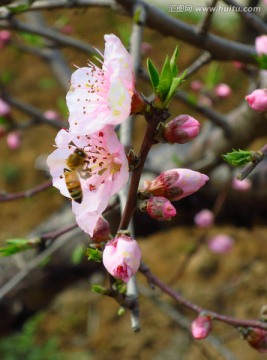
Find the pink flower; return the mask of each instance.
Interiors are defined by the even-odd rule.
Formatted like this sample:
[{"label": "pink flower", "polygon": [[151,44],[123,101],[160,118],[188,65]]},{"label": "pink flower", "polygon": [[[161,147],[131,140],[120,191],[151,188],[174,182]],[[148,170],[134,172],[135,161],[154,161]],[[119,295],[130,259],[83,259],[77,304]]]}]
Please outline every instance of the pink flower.
[{"label": "pink flower", "polygon": [[207,228],[213,225],[214,221],[214,216],[213,212],[207,209],[203,209],[195,215],[194,220],[195,223],[198,227],[203,228]]},{"label": "pink flower", "polygon": [[18,150],[20,148],[21,144],[21,133],[18,131],[13,131],[9,133],[8,132],[7,139],[7,144],[9,148],[9,149],[14,150]]},{"label": "pink flower", "polygon": [[232,250],[234,243],[234,242],[233,238],[227,235],[223,234],[218,234],[210,239],[208,243],[208,246],[211,251],[215,253],[220,253],[222,254],[230,252]]},{"label": "pink flower", "polygon": [[233,178],[232,183],[232,188],[239,191],[246,191],[250,189],[252,185],[252,183],[250,179],[246,178],[243,180],[242,181],[235,178]]},{"label": "pink flower", "polygon": [[110,227],[108,221],[107,221],[102,217],[100,217],[97,222],[93,232],[92,240],[99,243],[110,239]]},{"label": "pink flower", "polygon": [[191,89],[196,92],[200,91],[203,87],[203,83],[199,80],[195,80],[191,82],[190,85]]},{"label": "pink flower", "polygon": [[99,131],[106,125],[115,125],[120,123],[126,119],[130,113],[131,109],[131,100],[134,89],[134,84],[133,71],[131,57],[119,39],[114,35],[105,35],[105,39],[106,43],[103,58],[102,69],[90,62],[87,67],[80,68],[74,72],[72,76],[70,89],[67,95],[67,104],[70,114],[69,120],[70,124],[70,130],[77,133],[90,134]]},{"label": "pink flower", "polygon": [[140,265],[141,259],[141,251],[137,242],[137,241],[128,236],[124,235],[119,235],[107,243],[103,252],[103,263],[105,267],[110,274],[116,278],[123,280],[124,282],[128,282],[133,275],[137,272]]},{"label": "pink flower", "polygon": [[151,197],[147,202],[147,211],[149,215],[153,218],[157,219],[158,221],[162,221],[169,220],[176,215],[176,210],[169,200],[163,197]]},{"label": "pink flower", "polygon": [[70,197],[70,193],[66,184],[64,173],[64,169],[68,169],[67,160],[77,149],[81,149],[85,154],[84,163],[77,168],[78,179],[82,193],[81,204],[77,200],[72,202],[72,209],[76,217],[77,224],[87,233],[93,236],[93,231],[100,216],[107,206],[110,198],[124,186],[127,181],[129,176],[128,163],[123,147],[120,143],[112,126],[106,126],[102,131],[90,135],[80,135],[74,134],[65,130],[60,130],[55,140],[57,148],[47,159],[47,164],[53,179],[53,185],[59,189],[62,195]]},{"label": "pink flower", "polygon": [[170,143],[177,143],[182,144],[186,143],[194,138],[199,134],[200,126],[199,122],[197,120],[190,116],[186,115],[181,115],[168,122],[166,125],[163,136],[164,136],[165,140]]},{"label": "pink flower", "polygon": [[209,316],[201,315],[200,315],[192,322],[191,327],[191,332],[193,337],[198,340],[206,338],[209,334],[211,330],[212,326],[211,320]]},{"label": "pink flower", "polygon": [[246,100],[252,109],[260,112],[267,111],[267,89],[256,89],[250,94],[245,97]]},{"label": "pink flower", "polygon": [[9,115],[10,111],[10,107],[9,104],[7,104],[4,100],[0,99],[0,116],[5,116]]},{"label": "pink flower", "polygon": [[258,352],[263,353],[267,353],[267,331],[266,331],[262,329],[255,328],[251,328],[251,329],[247,337],[246,338],[251,347],[255,348]]},{"label": "pink flower", "polygon": [[145,182],[145,191],[155,196],[161,196],[165,197],[171,201],[176,201],[181,199],[187,196],[192,194],[197,191],[209,180],[208,176],[192,170],[188,169],[173,169],[162,173],[155,179],[152,182],[148,181]]},{"label": "pink flower", "polygon": [[261,35],[263,36],[256,37],[255,42],[255,47],[257,55],[260,56],[264,54],[267,55],[267,35]]},{"label": "pink flower", "polygon": [[221,83],[222,84],[218,84],[215,88],[215,94],[219,97],[224,98],[228,97],[232,94],[232,90],[231,89],[227,84]]}]

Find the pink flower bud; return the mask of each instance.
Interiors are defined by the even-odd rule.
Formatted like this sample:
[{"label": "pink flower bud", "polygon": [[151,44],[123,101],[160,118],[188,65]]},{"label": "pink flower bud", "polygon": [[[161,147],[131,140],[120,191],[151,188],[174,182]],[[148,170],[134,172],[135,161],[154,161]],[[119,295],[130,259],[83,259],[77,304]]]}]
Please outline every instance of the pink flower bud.
[{"label": "pink flower bud", "polygon": [[215,253],[220,253],[222,254],[230,252],[232,250],[234,243],[234,242],[233,238],[227,235],[223,234],[218,234],[210,239],[208,243],[208,246],[211,251]]},{"label": "pink flower bud", "polygon": [[232,90],[231,89],[227,84],[221,83],[222,84],[218,84],[215,88],[215,94],[219,97],[224,98],[228,97],[232,94]]},{"label": "pink flower bud", "polygon": [[52,110],[48,110],[44,112],[44,116],[49,120],[58,120],[60,116],[59,115],[56,111]]},{"label": "pink flower bud", "polygon": [[235,68],[241,70],[241,69],[245,69],[246,67],[247,66],[243,63],[239,61],[234,61],[232,62]]},{"label": "pink flower bud", "polygon": [[209,107],[212,106],[213,103],[210,97],[204,95],[200,96],[199,101],[199,102],[201,105]]},{"label": "pink flower bud", "polygon": [[145,183],[145,190],[155,196],[160,196],[165,197],[171,201],[176,201],[181,199],[187,196],[192,194],[197,191],[209,180],[208,176],[192,170],[188,169],[173,169],[162,173],[155,179],[151,182],[147,181]]},{"label": "pink flower bud", "polygon": [[11,33],[7,30],[1,30],[0,33],[0,48],[2,48],[9,42],[11,37]]},{"label": "pink flower bud", "polygon": [[151,54],[152,50],[153,49],[151,44],[147,42],[142,42],[141,45],[141,54],[145,56],[149,56],[147,55]]},{"label": "pink flower bud", "polygon": [[74,30],[72,25],[71,24],[67,24],[63,26],[60,28],[60,30],[63,34],[70,35],[72,34]]},{"label": "pink flower bud", "polygon": [[256,37],[255,42],[255,49],[258,56],[265,54],[267,55],[267,35],[261,35],[263,36]]},{"label": "pink flower bud", "polygon": [[203,209],[195,215],[194,220],[195,224],[199,227],[202,228],[206,228],[213,225],[214,221],[214,216],[213,212],[207,209]]},{"label": "pink flower bud", "polygon": [[252,328],[247,337],[246,338],[251,347],[255,348],[258,352],[263,353],[267,353],[267,331],[263,330],[264,329]]},{"label": "pink flower bud", "polygon": [[194,338],[198,340],[203,339],[207,337],[211,330],[212,326],[211,320],[209,316],[200,315],[192,322],[191,327],[191,332]]},{"label": "pink flower bud", "polygon": [[137,272],[140,265],[141,259],[141,251],[137,242],[137,241],[128,236],[124,235],[119,235],[107,243],[103,252],[103,263],[105,267],[110,274],[116,278],[123,280],[124,282],[128,282],[133,275]]},{"label": "pink flower bud", "polygon": [[170,143],[176,143],[183,144],[191,140],[197,136],[199,134],[200,126],[199,122],[195,119],[194,118],[187,115],[180,115],[172,120],[166,124],[163,135],[166,141]]},{"label": "pink flower bud", "polygon": [[256,90],[255,90],[250,94],[245,97],[246,100],[252,109],[260,112],[267,111],[267,89],[258,89]]},{"label": "pink flower bud", "polygon": [[106,241],[110,239],[110,227],[108,222],[102,217],[100,217],[97,222],[93,232],[92,240],[98,243],[104,241]]},{"label": "pink flower bud", "polygon": [[203,87],[203,83],[199,80],[195,80],[191,82],[190,85],[191,89],[196,92],[200,91]]},{"label": "pink flower bud", "polygon": [[232,188],[239,191],[246,191],[250,189],[252,185],[252,181],[246,178],[243,180],[242,181],[235,178],[233,178],[232,183]]},{"label": "pink flower bud", "polygon": [[0,100],[0,116],[5,116],[9,115],[10,111],[10,107],[6,102],[1,99]]},{"label": "pink flower bud", "polygon": [[21,133],[18,131],[11,131],[7,136],[7,144],[10,150],[16,150],[20,147],[21,143]]},{"label": "pink flower bud", "polygon": [[170,220],[170,219],[176,215],[176,210],[169,200],[163,197],[153,197],[148,200],[147,205],[147,211],[150,216],[160,221]]}]

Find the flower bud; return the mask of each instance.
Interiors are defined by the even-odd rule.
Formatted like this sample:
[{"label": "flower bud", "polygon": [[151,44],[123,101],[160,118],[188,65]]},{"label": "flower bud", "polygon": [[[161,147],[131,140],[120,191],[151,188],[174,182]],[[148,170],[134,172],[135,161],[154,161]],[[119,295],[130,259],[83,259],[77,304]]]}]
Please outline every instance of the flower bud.
[{"label": "flower bud", "polygon": [[147,202],[147,211],[150,216],[151,217],[158,220],[158,221],[162,221],[169,220],[176,215],[176,210],[169,200],[163,197],[151,197]]},{"label": "flower bud", "polygon": [[152,53],[153,48],[151,44],[147,42],[142,42],[141,45],[141,53],[143,56],[147,56]]},{"label": "flower bud", "polygon": [[9,115],[10,111],[10,107],[4,100],[0,99],[0,116],[5,116]]},{"label": "flower bud", "polygon": [[182,144],[186,143],[194,138],[199,134],[200,126],[199,122],[195,119],[194,118],[187,115],[180,115],[166,124],[165,128],[163,131],[163,136],[166,141],[170,143],[177,143]]},{"label": "flower bud", "polygon": [[251,328],[248,335],[247,335],[246,339],[250,345],[252,347],[261,353],[267,353],[267,331],[262,329],[255,328]]},{"label": "flower bud", "polygon": [[49,120],[58,120],[60,117],[58,113],[56,111],[52,110],[48,110],[44,112],[44,116]]},{"label": "flower bud", "polygon": [[209,316],[201,315],[200,315],[192,322],[191,327],[191,332],[193,337],[198,340],[203,339],[207,337],[211,330],[212,326],[211,320]]},{"label": "flower bud", "polygon": [[215,88],[215,94],[219,97],[224,98],[228,97],[232,94],[232,90],[231,89],[227,84],[221,83],[222,84],[218,84]]},{"label": "flower bud", "polygon": [[195,80],[190,83],[190,87],[193,91],[197,92],[201,90],[203,87],[203,83],[199,80]]},{"label": "flower bud", "polygon": [[176,201],[181,199],[187,196],[192,194],[197,191],[209,180],[208,176],[192,170],[188,169],[173,169],[162,173],[155,179],[152,182],[148,181],[145,182],[145,191],[155,196],[161,196],[166,198],[171,201]]},{"label": "flower bud", "polygon": [[256,37],[255,42],[255,49],[258,56],[265,54],[267,55],[267,35],[261,35],[263,36]]},{"label": "flower bud", "polygon": [[109,240],[110,238],[110,227],[108,222],[102,217],[100,217],[97,222],[93,232],[92,240],[97,243],[103,242]]},{"label": "flower bud", "polygon": [[232,188],[239,191],[246,191],[250,189],[252,185],[252,183],[250,179],[246,178],[243,180],[242,181],[235,178],[233,178],[232,183]]},{"label": "flower bud", "polygon": [[260,112],[267,111],[267,89],[256,89],[250,94],[245,97],[246,100],[252,109]]},{"label": "flower bud", "polygon": [[11,36],[11,33],[7,30],[1,30],[0,33],[0,49],[4,47],[10,40]]},{"label": "flower bud", "polygon": [[11,131],[7,136],[7,144],[10,150],[16,150],[20,147],[21,143],[21,133],[18,131]]},{"label": "flower bud", "polygon": [[105,267],[110,274],[116,278],[123,280],[124,282],[128,282],[133,275],[137,272],[140,265],[141,259],[141,251],[137,242],[137,241],[128,236],[119,234],[119,235],[107,243],[103,252],[103,263]]},{"label": "flower bud", "polygon": [[215,253],[220,253],[222,254],[227,253],[231,251],[234,244],[234,242],[233,238],[225,234],[218,234],[210,239],[208,243],[208,246],[211,251]]},{"label": "flower bud", "polygon": [[208,209],[203,209],[195,215],[194,220],[195,223],[198,227],[203,228],[207,228],[213,225],[214,221],[214,216],[213,212]]}]

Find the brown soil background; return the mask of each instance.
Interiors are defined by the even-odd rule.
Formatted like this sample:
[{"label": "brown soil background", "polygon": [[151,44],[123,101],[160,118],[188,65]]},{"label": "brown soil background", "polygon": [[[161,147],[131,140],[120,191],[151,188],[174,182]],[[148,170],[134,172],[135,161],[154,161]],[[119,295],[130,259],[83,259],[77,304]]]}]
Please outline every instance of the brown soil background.
[{"label": "brown soil background", "polygon": [[[131,331],[128,312],[122,317],[117,316],[118,306],[113,300],[90,292],[90,281],[84,281],[62,293],[45,312],[37,333],[39,342],[43,343],[52,336],[56,336],[60,341],[60,348],[69,354],[69,359],[89,360],[124,359],[130,360],[145,359],[179,359],[184,360],[225,359],[205,340],[200,342],[192,341],[189,331],[184,329],[161,309],[148,296],[140,295],[140,304],[142,332],[135,334]],[[226,255],[215,255],[210,253],[205,244],[190,261],[182,277],[173,284],[174,288],[192,301],[212,310],[244,319],[257,319],[260,308],[266,303],[267,242],[266,229],[263,225],[247,230],[244,223],[243,229],[230,226],[216,226],[207,232],[207,237],[222,231],[234,237],[235,245],[231,253]],[[16,152],[8,150],[4,137],[0,142],[0,188],[13,192],[33,187],[46,179],[45,173],[34,168],[35,158],[40,155],[47,155],[51,152],[56,130],[42,125],[31,129],[23,133],[22,147]],[[53,80],[48,65],[11,47],[1,50],[0,65],[1,73],[11,70],[12,80],[8,86],[11,94],[43,110],[58,108],[58,99],[64,99],[65,94],[55,82],[52,88],[44,89],[40,84],[40,78]],[[154,273],[167,282],[173,279],[187,253],[198,241],[201,232],[192,225],[188,227],[178,227],[162,231],[147,238],[140,238],[144,261],[148,263]],[[55,189],[51,189],[32,198],[1,204],[1,242],[8,238],[25,236],[36,226],[60,206],[64,200]],[[74,25],[74,36],[103,49],[103,34],[108,33],[130,32],[131,26],[128,20],[107,10],[97,9],[46,12],[47,23],[54,24],[59,18],[68,17],[68,23]],[[212,334],[218,336],[223,342],[224,346],[233,352],[237,359],[251,360],[258,359],[260,355],[243,341],[236,330],[215,321]],[[217,106],[226,111],[238,103],[244,95],[246,79],[229,64],[223,64],[224,76],[223,81],[229,83],[234,89],[235,97]],[[177,42],[170,38],[164,38],[155,32],[146,29],[144,39],[152,44],[153,48],[150,56],[158,67],[163,63],[165,54],[171,54]],[[199,52],[185,44],[181,44],[180,68],[184,69]],[[155,296],[160,302],[169,304],[191,320],[194,316],[157,291],[148,291],[151,297]],[[87,57],[69,49],[62,49],[69,63],[81,66],[85,64]],[[135,145],[137,149],[141,139],[139,135],[144,123],[138,121],[135,125]],[[173,114],[190,112],[179,104],[172,107]],[[28,117],[14,110],[13,115],[17,121],[24,121]],[[148,287],[142,276],[139,276],[141,295]],[[95,274],[92,282],[103,282],[102,274]],[[141,83],[144,92],[150,94],[147,85]],[[19,34],[13,34],[14,41],[20,41]],[[261,355],[262,359],[267,359],[267,355]],[[178,211],[183,212],[182,205]]]}]

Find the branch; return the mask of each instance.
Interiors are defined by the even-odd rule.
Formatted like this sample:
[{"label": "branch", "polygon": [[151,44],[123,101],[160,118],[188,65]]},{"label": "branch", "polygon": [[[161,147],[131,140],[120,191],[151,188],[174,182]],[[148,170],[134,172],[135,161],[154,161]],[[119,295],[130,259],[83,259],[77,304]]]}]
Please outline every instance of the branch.
[{"label": "branch", "polygon": [[250,25],[260,33],[266,34],[267,32],[267,25],[262,19],[250,12],[244,10],[244,6],[242,4],[238,3],[234,0],[223,0],[226,4],[232,7],[235,7],[240,8],[240,11],[238,11],[239,16],[241,17]]},{"label": "branch", "polygon": [[218,1],[219,0],[211,0],[209,5],[207,3],[208,11],[205,15],[201,24],[199,27],[199,34],[204,36],[207,34],[211,24],[213,14],[215,13],[209,9],[211,8],[209,7],[215,7]]},{"label": "branch", "polygon": [[200,314],[204,312],[208,314],[212,319],[220,321],[232,326],[237,327],[250,327],[262,329],[267,330],[267,323],[259,321],[251,320],[244,320],[222,315],[204,308],[198,305],[191,302],[183,297],[163,282],[151,272],[149,268],[143,262],[138,270],[146,277],[150,284],[154,284],[159,288],[165,293],[175,300],[181,305],[194,312]]},{"label": "branch", "polygon": [[204,49],[210,53],[214,59],[218,60],[229,61],[235,60],[247,63],[256,64],[255,55],[256,55],[254,47],[228,40],[212,34],[207,34],[205,37],[198,33],[196,28],[168,15],[161,10],[152,5],[150,5],[141,0],[116,0],[126,11],[126,12],[130,17],[132,15],[135,4],[139,3],[144,5],[147,13],[147,18],[146,25],[151,28],[156,30],[162,34],[168,36],[172,36],[178,39],[186,42],[199,48]]},{"label": "branch", "polygon": [[23,191],[16,193],[6,193],[2,191],[0,193],[0,203],[3,202],[11,201],[23,198],[29,198],[38,193],[43,191],[52,186],[52,180],[49,180],[33,188]]}]

